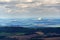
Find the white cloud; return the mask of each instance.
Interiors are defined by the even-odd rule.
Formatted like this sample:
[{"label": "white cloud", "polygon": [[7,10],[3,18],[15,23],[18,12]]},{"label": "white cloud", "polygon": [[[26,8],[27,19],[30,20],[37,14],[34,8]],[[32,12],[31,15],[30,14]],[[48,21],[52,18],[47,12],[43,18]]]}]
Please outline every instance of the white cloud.
[{"label": "white cloud", "polygon": [[20,2],[32,2],[32,0],[20,0]]},{"label": "white cloud", "polygon": [[10,2],[12,0],[0,0],[0,2]]},{"label": "white cloud", "polygon": [[6,11],[9,13],[13,11],[10,9]]},{"label": "white cloud", "polygon": [[25,8],[29,6],[26,4],[16,4],[16,7],[23,8]]},{"label": "white cloud", "polygon": [[[4,1],[4,0],[1,1],[1,0],[0,0],[0,2],[4,3],[4,5],[3,4],[1,4],[0,9],[1,7],[4,7],[2,8],[2,11],[0,10],[1,12],[3,12],[3,14],[7,15],[7,16],[9,16],[9,17],[19,17],[20,16],[20,17],[23,17],[24,16],[24,17],[27,17],[28,16],[28,17],[39,17],[40,16],[40,17],[50,17],[51,16],[51,17],[55,17],[54,15],[56,15],[56,17],[59,17],[60,14],[59,13],[60,12],[60,9],[59,9],[60,7],[58,7],[58,3],[60,3],[60,1],[59,0],[57,1],[57,0],[26,0],[24,1],[24,0],[14,0],[12,1],[12,0],[6,0]],[[9,4],[5,4],[7,1]],[[4,11],[6,11],[6,13],[4,13]],[[4,15],[1,15],[1,16],[4,16]],[[14,2],[15,4],[13,4]],[[5,10],[3,11],[3,10]],[[4,2],[5,2],[5,3]],[[15,2],[16,2],[16,3]]]},{"label": "white cloud", "polygon": [[44,4],[56,4],[56,0],[44,0],[43,3]]}]

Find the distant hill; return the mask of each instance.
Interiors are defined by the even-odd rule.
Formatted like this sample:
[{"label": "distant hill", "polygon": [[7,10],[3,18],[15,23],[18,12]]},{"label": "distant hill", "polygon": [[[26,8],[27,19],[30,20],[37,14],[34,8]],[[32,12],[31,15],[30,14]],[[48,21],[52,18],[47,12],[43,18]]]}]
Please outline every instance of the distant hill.
[{"label": "distant hill", "polygon": [[46,27],[42,28],[38,27],[40,28],[31,28],[19,27],[0,27],[0,32],[4,32],[13,33],[19,32],[28,33],[34,33],[38,31],[43,32],[46,34],[47,33],[56,33],[60,34],[59,29],[60,31],[60,28],[59,27],[53,28],[48,27],[44,28]]},{"label": "distant hill", "polygon": [[[60,28],[56,27],[58,28],[45,27],[33,28],[20,27],[0,27],[0,40],[41,40],[45,39],[48,40],[46,39],[51,40],[49,39],[53,40],[58,40],[59,39],[60,40],[60,31],[59,33]],[[16,34],[15,35],[15,33],[16,33]],[[22,33],[22,34],[21,35],[21,33]],[[24,34],[23,35],[23,33],[24,33]],[[54,38],[55,39],[53,39],[53,38]]]}]

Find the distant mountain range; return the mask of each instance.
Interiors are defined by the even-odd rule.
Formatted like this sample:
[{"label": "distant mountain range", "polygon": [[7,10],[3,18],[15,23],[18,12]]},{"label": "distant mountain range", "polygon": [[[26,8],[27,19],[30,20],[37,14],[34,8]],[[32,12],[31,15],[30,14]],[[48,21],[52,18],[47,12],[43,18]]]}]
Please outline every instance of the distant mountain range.
[{"label": "distant mountain range", "polygon": [[21,27],[32,27],[30,28],[39,27],[60,27],[60,19],[46,19],[40,18],[42,19],[0,19],[0,27],[6,27],[4,26],[13,27],[18,27],[16,26]]}]

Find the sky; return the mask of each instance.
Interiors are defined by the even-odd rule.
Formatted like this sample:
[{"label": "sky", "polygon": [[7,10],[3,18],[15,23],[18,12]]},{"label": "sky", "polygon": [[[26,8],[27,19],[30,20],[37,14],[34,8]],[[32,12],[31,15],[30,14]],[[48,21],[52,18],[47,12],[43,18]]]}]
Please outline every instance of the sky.
[{"label": "sky", "polygon": [[39,17],[44,18],[60,18],[60,0],[0,0],[0,18],[35,18]]}]

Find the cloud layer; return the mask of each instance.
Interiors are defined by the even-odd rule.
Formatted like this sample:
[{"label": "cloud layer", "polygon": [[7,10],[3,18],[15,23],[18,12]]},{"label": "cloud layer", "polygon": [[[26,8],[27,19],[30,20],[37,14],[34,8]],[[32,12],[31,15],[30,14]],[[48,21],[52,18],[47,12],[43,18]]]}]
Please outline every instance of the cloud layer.
[{"label": "cloud layer", "polygon": [[50,18],[48,17],[59,18],[60,16],[60,0],[0,0],[0,18],[21,18],[34,17],[45,17]]}]

